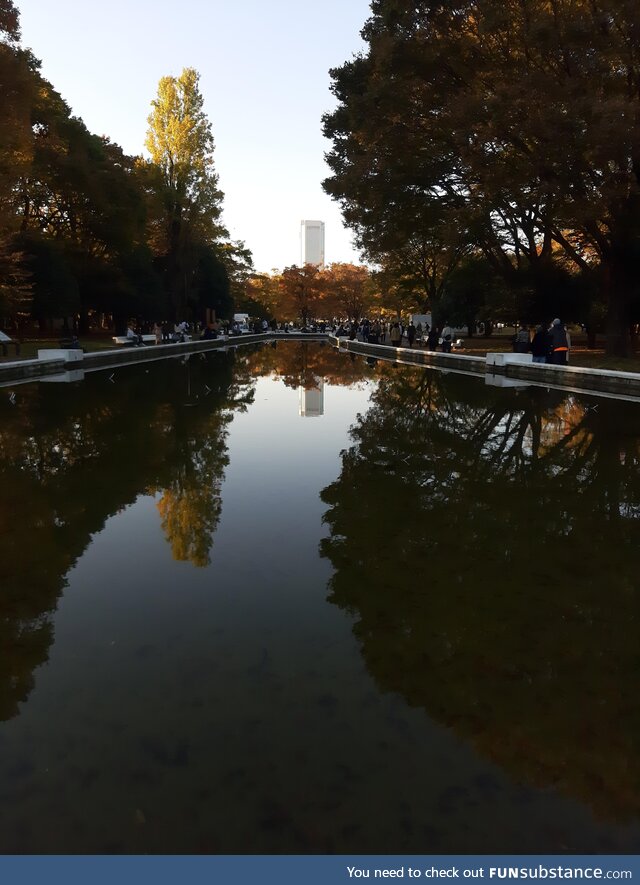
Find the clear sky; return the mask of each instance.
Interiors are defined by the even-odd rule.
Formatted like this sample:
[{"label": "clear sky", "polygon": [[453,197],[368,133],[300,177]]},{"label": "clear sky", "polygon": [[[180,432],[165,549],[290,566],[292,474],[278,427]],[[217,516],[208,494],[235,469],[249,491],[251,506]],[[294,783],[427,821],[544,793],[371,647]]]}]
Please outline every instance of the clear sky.
[{"label": "clear sky", "polygon": [[233,239],[242,239],[253,252],[256,269],[263,271],[300,263],[299,227],[302,219],[322,219],[326,225],[326,262],[357,260],[349,231],[343,227],[338,206],[323,193],[320,182],[330,173],[323,158],[330,145],[321,135],[321,114],[336,105],[329,91],[329,68],[340,65],[363,47],[359,33],[370,12],[367,0],[325,0],[314,4],[301,0],[110,0],[104,4],[85,0],[13,0],[21,13],[22,42],[42,61],[42,72],[92,132],[107,135],[131,154],[142,154],[150,105],[162,76],[179,73],[185,67],[196,67],[216,143],[215,162],[224,196],[224,219]]}]

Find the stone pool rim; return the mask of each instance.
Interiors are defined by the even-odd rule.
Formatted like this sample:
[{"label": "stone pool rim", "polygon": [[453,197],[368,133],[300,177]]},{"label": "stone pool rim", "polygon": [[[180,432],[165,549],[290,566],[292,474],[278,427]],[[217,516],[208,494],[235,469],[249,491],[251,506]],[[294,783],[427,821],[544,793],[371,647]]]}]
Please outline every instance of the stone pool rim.
[{"label": "stone pool rim", "polygon": [[91,353],[57,350],[55,357],[35,359],[13,361],[0,364],[0,386],[9,386],[64,375],[71,371],[89,372],[170,358],[187,354],[206,352],[275,341],[328,342],[339,350],[408,365],[416,365],[484,377],[486,382],[502,386],[534,385],[580,393],[607,394],[630,399],[640,399],[640,373],[509,361],[510,354],[497,355],[505,358],[502,365],[496,364],[496,354],[488,353],[486,357],[471,356],[460,353],[445,353],[355,341],[325,333],[277,333],[269,332],[172,344],[155,345],[138,348],[101,350]]}]

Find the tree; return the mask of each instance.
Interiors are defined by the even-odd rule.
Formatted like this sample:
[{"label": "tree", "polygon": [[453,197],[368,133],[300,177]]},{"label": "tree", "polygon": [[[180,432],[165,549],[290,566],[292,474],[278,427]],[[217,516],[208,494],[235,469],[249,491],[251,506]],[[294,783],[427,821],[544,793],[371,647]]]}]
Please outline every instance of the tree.
[{"label": "tree", "polygon": [[31,134],[29,113],[34,89],[27,53],[22,52],[18,45],[20,36],[18,11],[10,0],[0,0],[0,90],[2,97],[0,108],[0,232],[15,228],[15,221],[12,217],[12,190],[16,180],[30,162],[31,156]]},{"label": "tree", "polygon": [[257,306],[256,314],[274,318],[278,317],[285,318],[282,312],[280,281],[280,275],[275,272],[271,274],[251,274],[246,281],[244,294],[237,302],[240,307],[251,314],[255,313],[253,308]]},{"label": "tree", "polygon": [[196,247],[196,263],[192,285],[192,296],[189,305],[193,314],[204,318],[214,316],[221,318],[230,318],[233,312],[234,301],[230,286],[230,280],[228,272],[228,264],[215,248],[206,244],[202,244]]},{"label": "tree", "polygon": [[323,271],[325,294],[323,300],[323,308],[329,317],[345,317],[357,323],[367,312],[374,302],[374,292],[370,272],[366,267],[345,263],[334,263]]},{"label": "tree", "polygon": [[[640,166],[636,84],[640,81],[638,11],[628,0],[566,0],[560,4],[521,0],[408,4],[394,0],[375,0],[363,32],[369,51],[332,72],[338,109],[324,118],[325,132],[334,142],[328,159],[333,172],[326,189],[341,200],[346,221],[375,241],[385,234],[385,226],[404,239],[420,230],[414,207],[425,208],[427,228],[435,226],[428,216],[433,203],[464,233],[466,243],[480,248],[511,284],[512,273],[552,261],[555,242],[583,272],[600,262],[608,303],[608,351],[625,353],[629,346],[629,320],[636,297],[635,273],[640,247]],[[408,211],[409,229],[403,218],[403,208]],[[544,277],[533,270],[532,280]]]},{"label": "tree", "polygon": [[10,195],[10,212],[20,233],[13,240],[24,253],[23,262],[29,273],[35,296],[34,313],[40,321],[79,312],[85,322],[90,311],[98,310],[126,316],[132,312],[139,313],[144,300],[151,302],[160,290],[159,281],[153,272],[152,255],[146,245],[147,209],[144,181],[136,161],[107,139],[91,134],[80,119],[73,117],[70,109],[50,83],[40,75],[38,61],[26,54],[32,86],[31,102],[27,109],[30,122],[30,162],[15,170]]},{"label": "tree", "polygon": [[18,46],[20,35],[18,11],[10,0],[0,0],[0,92],[2,99],[0,106],[0,314],[4,318],[10,317],[16,322],[19,315],[27,313],[30,305],[30,278],[24,263],[24,254],[14,238],[19,225],[19,219],[15,211],[14,198],[15,183],[30,165],[32,154],[32,138],[29,115],[34,90],[27,54],[21,51]]},{"label": "tree", "polygon": [[512,291],[506,289],[504,282],[487,259],[480,254],[467,256],[451,274],[434,318],[434,323],[438,325],[447,320],[455,326],[467,326],[469,338],[473,336],[477,320],[482,320],[485,324],[485,329],[490,328],[493,321],[500,320],[512,323],[519,319],[528,319],[524,314],[518,311],[515,297]]},{"label": "tree", "polygon": [[23,232],[18,239],[25,256],[24,263],[30,275],[33,299],[30,309],[31,315],[44,327],[47,322],[59,317],[69,317],[74,315],[80,310],[80,300],[78,283],[65,250],[64,243],[37,230]]},{"label": "tree", "polygon": [[278,310],[286,319],[299,318],[304,326],[310,317],[314,316],[319,306],[323,291],[323,279],[319,268],[315,265],[307,263],[301,267],[293,265],[284,269],[279,277],[279,295]]},{"label": "tree", "polygon": [[179,77],[167,76],[160,79],[157,99],[152,101],[152,111],[148,119],[149,127],[145,144],[153,164],[158,168],[163,186],[163,212],[161,225],[164,229],[164,244],[163,267],[174,316],[185,317],[197,261],[197,244],[216,245],[226,232],[220,222],[223,195],[218,186],[218,177],[213,162],[214,142],[211,126],[203,110],[204,101],[199,89],[199,75],[193,68],[185,68]]}]

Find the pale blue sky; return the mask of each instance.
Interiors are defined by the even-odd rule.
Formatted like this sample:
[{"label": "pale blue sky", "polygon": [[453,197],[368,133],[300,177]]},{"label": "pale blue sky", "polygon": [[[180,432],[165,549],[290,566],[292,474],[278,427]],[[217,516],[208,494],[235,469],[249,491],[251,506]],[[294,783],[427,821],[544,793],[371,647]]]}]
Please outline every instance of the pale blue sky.
[{"label": "pale blue sky", "polygon": [[92,131],[109,136],[131,154],[142,153],[150,104],[161,76],[178,73],[188,65],[201,73],[201,88],[216,142],[216,164],[225,198],[224,219],[234,239],[243,239],[253,253],[257,270],[280,268],[300,261],[299,225],[302,218],[326,221],[326,262],[358,260],[336,205],[322,191],[320,181],[329,174],[323,156],[329,146],[319,131],[321,114],[335,105],[329,90],[328,68],[340,65],[362,47],[359,32],[369,14],[368,0],[323,0],[312,4],[301,0],[180,0],[111,0],[106,4],[86,0],[14,0],[21,13],[22,41],[42,62],[42,71]]}]

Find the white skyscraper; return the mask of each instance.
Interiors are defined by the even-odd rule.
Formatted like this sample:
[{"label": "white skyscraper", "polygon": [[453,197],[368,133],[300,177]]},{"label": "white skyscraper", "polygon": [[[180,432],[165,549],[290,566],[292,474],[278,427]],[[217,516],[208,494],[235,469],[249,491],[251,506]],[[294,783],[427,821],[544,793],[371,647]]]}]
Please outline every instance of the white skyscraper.
[{"label": "white skyscraper", "polygon": [[301,220],[301,265],[308,263],[324,268],[325,254],[325,227],[324,222],[315,220]]},{"label": "white skyscraper", "polygon": [[310,388],[305,388],[303,384],[299,386],[299,415],[305,417],[316,417],[324,415],[324,378],[316,378],[316,387]]}]

